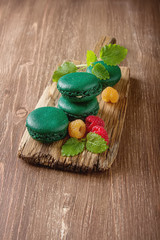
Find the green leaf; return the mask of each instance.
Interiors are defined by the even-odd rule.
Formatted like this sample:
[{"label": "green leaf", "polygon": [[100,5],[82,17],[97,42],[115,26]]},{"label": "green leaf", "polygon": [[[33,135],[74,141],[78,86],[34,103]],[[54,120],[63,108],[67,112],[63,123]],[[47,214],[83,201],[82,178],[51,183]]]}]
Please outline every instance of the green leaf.
[{"label": "green leaf", "polygon": [[77,67],[73,64],[75,63],[69,62],[65,62],[60,66],[59,66],[57,70],[53,73],[53,77],[52,78],[53,82],[58,82],[59,78],[67,74],[72,73],[77,71]]},{"label": "green leaf", "polygon": [[111,65],[115,65],[119,64],[122,60],[123,61],[127,54],[128,50],[125,48],[119,45],[114,44],[111,44],[107,45],[101,48],[100,55],[100,57],[106,64]]},{"label": "green leaf", "polygon": [[104,139],[99,135],[95,133],[90,132],[90,133],[87,134],[87,140],[86,147],[88,151],[95,153],[101,153],[105,151],[106,151],[106,150],[108,147],[106,143],[105,139]]},{"label": "green leaf", "polygon": [[85,146],[85,142],[83,141],[84,142],[77,140],[79,139],[73,138],[69,138],[71,139],[68,139],[66,143],[62,146],[62,151],[61,149],[62,156],[73,156],[77,155],[83,151]]},{"label": "green leaf", "polygon": [[92,72],[95,76],[101,80],[103,79],[104,80],[111,78],[110,77],[109,73],[106,69],[101,63],[97,63],[97,65],[96,63],[92,69]]},{"label": "green leaf", "polygon": [[87,66],[90,66],[91,64],[92,63],[96,61],[97,61],[97,57],[95,53],[92,51],[87,50],[87,57],[86,62],[87,60]]}]

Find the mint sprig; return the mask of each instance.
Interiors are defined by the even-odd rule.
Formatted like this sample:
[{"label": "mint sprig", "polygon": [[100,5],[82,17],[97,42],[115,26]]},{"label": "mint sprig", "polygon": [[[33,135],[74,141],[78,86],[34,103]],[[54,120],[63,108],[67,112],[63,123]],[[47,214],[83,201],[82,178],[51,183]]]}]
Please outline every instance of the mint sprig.
[{"label": "mint sprig", "polygon": [[90,66],[93,62],[97,61],[97,57],[95,53],[94,52],[90,50],[91,51],[87,50],[87,54],[86,58],[87,66]]},{"label": "mint sprig", "polygon": [[[92,63],[96,62],[97,61],[97,57],[95,53],[92,51],[87,51],[87,58],[86,60],[87,64],[84,64],[76,65],[72,62],[65,62],[60,66],[58,68],[53,74],[52,80],[54,81],[52,82],[58,82],[59,78],[60,78],[65,75],[71,73],[78,71],[84,70],[86,67],[91,65],[93,66],[93,70],[92,73],[98,77],[98,78],[106,80],[107,79],[109,79],[109,74],[107,70],[104,70],[105,67],[100,65],[97,66],[97,63],[94,67]],[[100,59],[105,63],[108,65],[114,66],[120,64],[121,61],[123,61],[127,54],[128,50],[125,48],[119,45],[113,44],[108,44],[110,45],[106,45],[100,49]]]},{"label": "mint sprig", "polygon": [[123,61],[127,54],[128,50],[125,48],[119,45],[114,44],[110,44],[108,45],[107,45],[101,48],[100,53],[100,58],[108,65],[115,65],[120,64],[121,61]]},{"label": "mint sprig", "polygon": [[82,152],[83,152],[83,151],[85,147],[85,141],[81,141],[75,138],[71,138],[69,139],[68,139],[66,143],[63,145],[61,150],[62,156],[73,156],[77,155]]},{"label": "mint sprig", "polygon": [[54,73],[52,78],[53,82],[58,82],[59,78],[60,78],[65,75],[71,73],[76,72],[78,68],[76,66],[73,62],[65,62],[60,66],[58,68]]},{"label": "mint sprig", "polygon": [[95,76],[101,80],[103,79],[104,80],[111,78],[110,77],[109,73],[106,69],[101,63],[98,63],[94,65],[92,69],[92,72]]},{"label": "mint sprig", "polygon": [[104,139],[99,135],[95,133],[90,132],[89,134],[88,132],[86,139],[83,139],[79,140],[75,138],[71,138],[67,140],[67,141],[62,147],[61,152],[62,156],[75,156],[81,153],[82,153],[86,145],[86,149],[90,152],[95,153],[101,153],[105,151],[108,147],[106,143],[105,139]]},{"label": "mint sprig", "polygon": [[107,151],[105,150],[109,147],[106,144],[106,142],[104,138],[103,138],[99,135],[95,133],[90,132],[90,133],[87,134],[87,141],[86,146],[87,150],[93,153],[101,153],[105,151]]}]

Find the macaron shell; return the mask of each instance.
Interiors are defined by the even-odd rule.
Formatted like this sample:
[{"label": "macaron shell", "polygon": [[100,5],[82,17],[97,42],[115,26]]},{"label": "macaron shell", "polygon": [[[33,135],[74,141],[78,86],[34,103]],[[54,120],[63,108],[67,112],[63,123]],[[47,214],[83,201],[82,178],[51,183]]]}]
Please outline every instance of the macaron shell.
[{"label": "macaron shell", "polygon": [[38,133],[30,128],[28,126],[27,129],[31,137],[36,140],[44,143],[51,143],[55,141],[61,140],[61,139],[65,138],[65,135],[66,137],[68,130],[67,132],[67,128],[64,130],[58,133]]},{"label": "macaron shell", "polygon": [[83,119],[88,116],[92,114],[92,115],[96,115],[97,114],[99,109],[99,105],[96,97],[90,101],[82,103],[78,103],[72,102],[68,99],[62,96],[59,100],[58,103],[58,107],[61,109],[68,115],[69,119],[72,118],[78,119],[77,118]]},{"label": "macaron shell", "polygon": [[[105,80],[100,80],[102,84],[103,89],[109,86],[114,86],[121,78],[121,68],[120,70],[119,66],[111,66],[106,64],[102,61],[96,61],[98,62],[94,62],[93,65],[96,65],[97,63],[101,63],[108,71],[110,75],[110,78]],[[87,72],[90,73],[92,73],[92,68],[94,67],[90,66],[87,68]]]},{"label": "macaron shell", "polygon": [[91,73],[83,72],[75,72],[62,76],[59,80],[57,86],[58,90],[61,91],[61,90],[64,91],[75,93],[83,91],[84,92],[98,87],[100,82],[98,78],[92,74]]},{"label": "macaron shell", "polygon": [[33,131],[42,134],[47,134],[58,133],[64,130],[68,127],[68,119],[65,113],[61,110],[57,108],[53,107],[44,107],[36,109],[29,114],[26,121],[26,127],[27,127]]}]

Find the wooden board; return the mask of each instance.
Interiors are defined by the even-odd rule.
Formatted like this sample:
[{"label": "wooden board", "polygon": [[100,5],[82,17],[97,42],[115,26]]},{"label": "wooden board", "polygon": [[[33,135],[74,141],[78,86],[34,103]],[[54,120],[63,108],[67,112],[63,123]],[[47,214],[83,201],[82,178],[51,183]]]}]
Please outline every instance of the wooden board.
[{"label": "wooden board", "polygon": [[[91,153],[86,150],[81,154],[77,156],[73,157],[61,157],[61,147],[66,140],[66,138],[62,140],[49,145],[44,144],[36,141],[31,138],[26,129],[22,139],[19,148],[18,152],[18,156],[28,162],[28,163],[45,166],[52,168],[65,170],[69,171],[80,172],[104,171],[111,167],[112,164],[116,158],[117,155],[126,112],[129,87],[129,68],[125,67],[121,67],[122,77],[118,84],[115,85],[115,87],[118,91],[120,95],[119,103],[115,104],[107,103],[101,100],[101,96],[98,97],[100,108],[98,114],[105,122],[105,126],[109,136],[110,141],[109,144],[109,148],[106,152],[99,154],[95,154]],[[57,104],[60,94],[56,87],[57,83],[49,83],[49,84],[44,91],[36,107],[36,108],[44,106],[57,106]],[[107,44],[110,42],[114,43],[116,39],[107,37],[102,37],[98,42],[95,47],[94,51],[95,51],[97,55],[102,46]],[[79,61],[75,61],[76,63]]]}]

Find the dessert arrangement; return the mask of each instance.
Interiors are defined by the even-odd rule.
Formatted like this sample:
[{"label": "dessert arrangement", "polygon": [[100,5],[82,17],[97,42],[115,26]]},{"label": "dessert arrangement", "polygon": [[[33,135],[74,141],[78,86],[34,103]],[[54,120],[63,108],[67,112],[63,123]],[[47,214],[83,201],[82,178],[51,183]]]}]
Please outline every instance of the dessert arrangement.
[{"label": "dessert arrangement", "polygon": [[74,156],[82,152],[86,146],[87,150],[93,153],[101,153],[107,150],[109,141],[108,135],[105,129],[105,124],[103,120],[96,116],[99,109],[99,104],[96,97],[102,92],[102,99],[106,102],[116,103],[119,98],[118,92],[112,87],[121,79],[121,71],[118,65],[127,55],[127,49],[119,45],[113,44],[109,44],[101,48],[100,53],[101,61],[97,61],[97,57],[93,51],[87,51],[86,67],[83,64],[82,68],[87,67],[87,72],[79,72],[77,66],[72,62],[66,62],[59,67],[53,74],[53,81],[57,81],[57,88],[62,95],[58,102],[58,108],[52,107],[43,107],[35,110],[28,115],[26,122],[26,126],[31,137],[36,140],[45,143],[51,143],[62,139],[66,137],[68,127],[68,133],[71,138],[62,146],[62,156]]},{"label": "dessert arrangement", "polygon": [[[23,150],[20,146],[19,156],[27,161],[35,164],[39,164],[52,167],[63,168],[64,171],[66,165],[68,171],[75,166],[75,172],[79,163],[74,161],[77,159],[83,159],[83,166],[79,168],[89,169],[88,155],[91,162],[98,158],[103,158],[103,170],[107,170],[108,166],[104,167],[106,163],[105,159],[112,151],[112,143],[115,137],[111,136],[114,131],[113,127],[109,128],[109,121],[114,124],[114,113],[112,122],[110,121],[111,115],[106,113],[105,109],[116,109],[121,103],[124,96],[121,92],[124,88],[117,89],[123,79],[123,71],[118,65],[127,56],[127,49],[119,45],[109,43],[101,46],[99,57],[92,51],[87,51],[86,64],[77,64],[73,61],[68,61],[63,63],[54,71],[52,80],[53,80],[54,91],[52,95],[56,100],[51,105],[51,102],[46,103],[49,97],[43,99],[44,105],[42,103],[34,110],[27,115],[26,124],[27,131],[22,139],[21,146],[23,145]],[[33,150],[33,155],[28,148],[35,146]],[[99,168],[94,163],[92,169]],[[128,93],[128,77],[127,84],[125,89]],[[44,153],[39,153],[39,147]],[[97,159],[97,164],[101,164]],[[119,131],[118,136],[122,134]],[[84,158],[86,154],[86,163]],[[121,109],[123,112],[123,104]],[[116,125],[116,131],[118,130]],[[61,166],[61,160],[63,163]],[[56,97],[57,92],[58,96]]]}]

